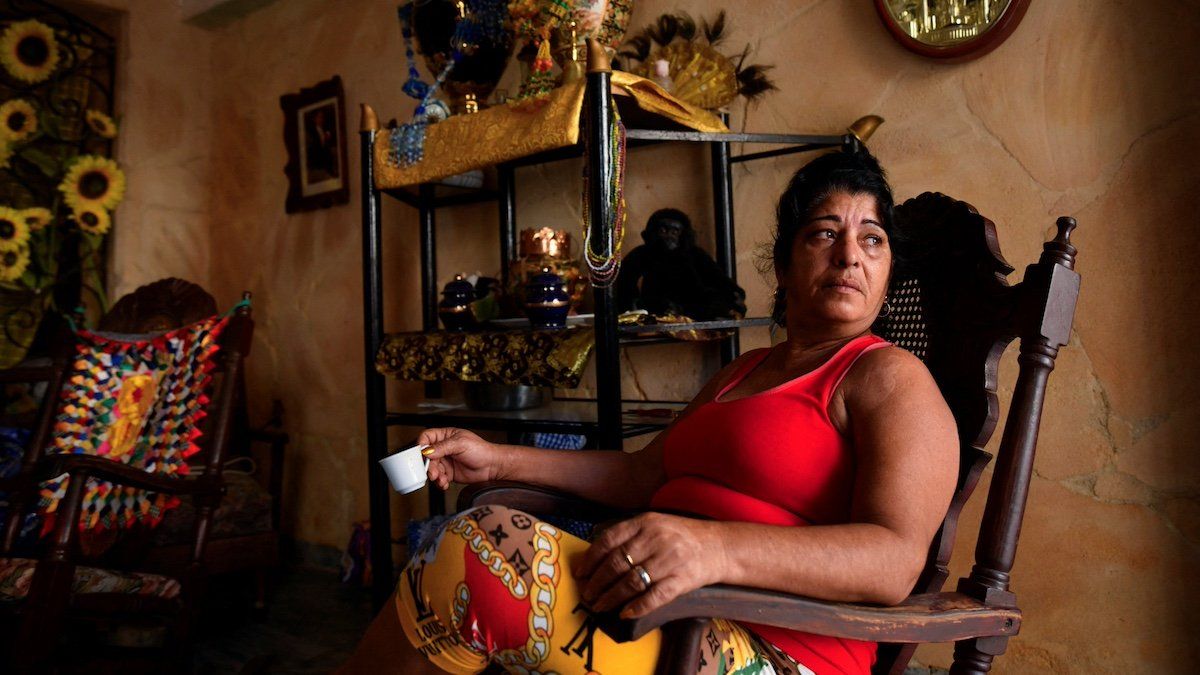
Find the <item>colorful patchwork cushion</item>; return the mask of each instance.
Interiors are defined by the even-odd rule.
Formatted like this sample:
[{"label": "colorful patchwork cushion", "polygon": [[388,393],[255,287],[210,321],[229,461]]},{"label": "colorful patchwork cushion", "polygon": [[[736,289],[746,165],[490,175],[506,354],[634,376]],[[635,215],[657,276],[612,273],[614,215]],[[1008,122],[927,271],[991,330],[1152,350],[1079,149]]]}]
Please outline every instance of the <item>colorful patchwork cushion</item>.
[{"label": "colorful patchwork cushion", "polygon": [[[209,400],[206,394],[219,345],[218,338],[228,321],[227,315],[214,317],[157,335],[128,336],[79,331],[76,360],[61,392],[61,406],[55,422],[54,435],[46,454],[67,453],[96,455],[156,474],[187,475],[187,458],[199,450],[195,440],[202,434],[198,426]],[[138,523],[156,526],[165,512],[179,504],[178,498],[89,478],[79,524],[82,529],[128,527]],[[66,495],[66,474],[44,485],[38,510],[44,515],[43,533],[51,531],[59,501]]]},{"label": "colorful patchwork cushion", "polygon": [[[84,566],[78,566],[75,572],[72,591],[76,594],[101,593],[113,593],[146,595],[169,600],[177,598],[180,593],[180,583],[175,579],[159,575],[144,573],[129,573]],[[0,602],[13,602],[23,600],[28,594],[37,563],[35,559],[21,558],[0,558]]]}]

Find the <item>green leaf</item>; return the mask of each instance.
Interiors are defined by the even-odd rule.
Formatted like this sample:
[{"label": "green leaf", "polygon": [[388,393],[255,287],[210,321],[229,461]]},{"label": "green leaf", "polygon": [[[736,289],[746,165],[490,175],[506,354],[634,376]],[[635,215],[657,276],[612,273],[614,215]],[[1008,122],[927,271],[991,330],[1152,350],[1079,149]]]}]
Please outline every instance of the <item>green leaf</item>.
[{"label": "green leaf", "polygon": [[45,134],[57,140],[62,140],[62,123],[59,117],[55,115],[43,113],[39,118],[40,127]]},{"label": "green leaf", "polygon": [[22,360],[35,335],[45,307],[43,298],[36,294],[17,289],[11,289],[6,286],[0,286],[0,316],[6,317],[6,324],[0,332],[0,368],[10,368]]},{"label": "green leaf", "polygon": [[39,148],[27,147],[20,151],[21,157],[34,164],[45,175],[49,178],[57,179],[61,173],[61,167],[57,159]]}]

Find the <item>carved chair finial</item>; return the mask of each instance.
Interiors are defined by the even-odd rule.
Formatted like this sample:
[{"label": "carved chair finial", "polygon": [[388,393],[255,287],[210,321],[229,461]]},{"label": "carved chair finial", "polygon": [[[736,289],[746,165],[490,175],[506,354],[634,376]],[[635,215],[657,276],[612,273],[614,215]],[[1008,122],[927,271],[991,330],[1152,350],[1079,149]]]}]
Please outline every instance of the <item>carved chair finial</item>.
[{"label": "carved chair finial", "polygon": [[1042,260],[1048,262],[1055,262],[1069,269],[1073,269],[1077,250],[1070,242],[1070,238],[1073,231],[1078,225],[1074,218],[1064,216],[1056,220],[1057,233],[1054,239],[1044,244]]}]

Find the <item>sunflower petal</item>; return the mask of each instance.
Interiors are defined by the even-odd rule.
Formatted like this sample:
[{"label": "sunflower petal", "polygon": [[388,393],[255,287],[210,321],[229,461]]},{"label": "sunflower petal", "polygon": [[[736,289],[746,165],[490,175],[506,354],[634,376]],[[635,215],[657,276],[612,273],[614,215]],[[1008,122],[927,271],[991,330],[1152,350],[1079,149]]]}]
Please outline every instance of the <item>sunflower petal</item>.
[{"label": "sunflower petal", "polygon": [[38,120],[37,111],[33,104],[23,99],[13,99],[0,104],[0,138],[10,143],[23,142],[38,131]]},{"label": "sunflower petal", "polygon": [[63,193],[65,202],[75,212],[88,207],[94,207],[112,210],[120,203],[124,196],[126,182],[124,174],[115,161],[109,158],[96,155],[81,155],[74,160],[58,188]]},{"label": "sunflower petal", "polygon": [[13,78],[29,84],[34,84],[48,79],[58,65],[59,57],[59,46],[51,27],[36,20],[31,19],[12,23],[0,36],[0,64]]}]

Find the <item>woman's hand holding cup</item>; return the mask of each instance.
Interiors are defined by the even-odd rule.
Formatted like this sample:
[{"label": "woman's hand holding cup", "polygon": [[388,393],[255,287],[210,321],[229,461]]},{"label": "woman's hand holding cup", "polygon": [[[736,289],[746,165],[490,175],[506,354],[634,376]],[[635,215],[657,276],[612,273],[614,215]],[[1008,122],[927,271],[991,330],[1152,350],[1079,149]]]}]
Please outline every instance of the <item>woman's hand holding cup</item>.
[{"label": "woman's hand holding cup", "polygon": [[431,461],[427,472],[429,480],[435,483],[444,490],[453,482],[469,484],[500,479],[503,452],[498,446],[483,439],[470,431],[454,428],[434,428],[423,431],[418,438],[418,444],[427,446],[421,453]]}]

